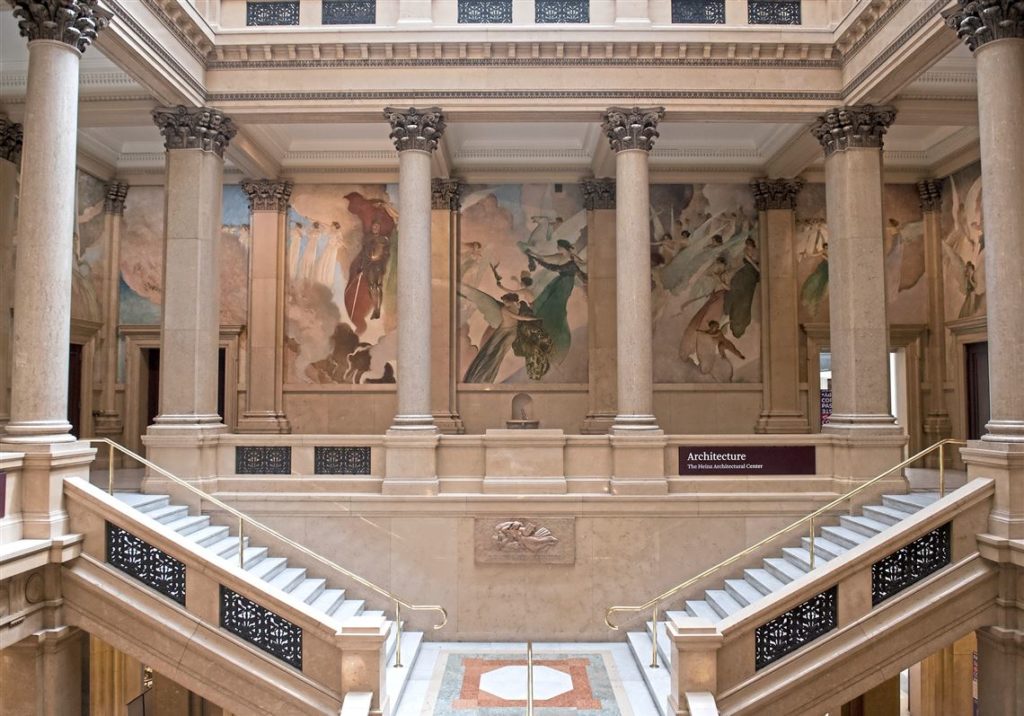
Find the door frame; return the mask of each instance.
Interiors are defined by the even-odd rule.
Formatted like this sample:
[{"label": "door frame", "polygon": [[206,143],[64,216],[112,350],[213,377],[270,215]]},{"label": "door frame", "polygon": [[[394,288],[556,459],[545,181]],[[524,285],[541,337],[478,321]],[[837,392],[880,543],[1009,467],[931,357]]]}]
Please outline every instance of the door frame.
[{"label": "door frame", "polygon": [[952,337],[953,343],[947,375],[947,379],[952,381],[955,409],[951,415],[952,429],[952,437],[963,440],[967,434],[968,420],[968,405],[966,389],[966,344],[988,341],[987,318],[984,314],[979,316],[946,322],[946,327]]},{"label": "door frame", "polygon": [[94,436],[94,405],[96,405],[96,393],[102,386],[97,384],[94,375],[96,351],[96,346],[102,322],[76,318],[72,318],[69,344],[82,345],[80,404],[79,426],[81,434],[76,438],[86,438]]}]

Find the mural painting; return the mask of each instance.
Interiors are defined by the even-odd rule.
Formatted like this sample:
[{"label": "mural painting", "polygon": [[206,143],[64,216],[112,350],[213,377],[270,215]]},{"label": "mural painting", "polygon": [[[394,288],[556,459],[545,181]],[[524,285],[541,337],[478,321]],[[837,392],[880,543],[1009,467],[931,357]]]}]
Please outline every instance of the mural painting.
[{"label": "mural painting", "polygon": [[587,383],[587,313],[586,214],[577,184],[526,184],[522,185],[469,186],[463,193],[459,266],[459,367],[461,383]]},{"label": "mural painting", "polygon": [[362,384],[395,383],[397,361],[396,261],[399,247],[396,185],[308,185],[295,187],[292,194],[286,243],[287,283],[285,330],[285,382],[313,384]]},{"label": "mural painting", "polygon": [[979,163],[975,163],[950,176],[943,188],[943,206],[941,214],[941,228],[944,275],[945,315],[948,320],[971,317],[984,314],[986,289],[984,252],[985,246],[982,213],[982,188]]},{"label": "mural painting", "polygon": [[680,184],[651,186],[651,241],[654,380],[659,383],[756,382],[760,381],[760,338],[761,324],[758,288],[760,281],[760,252],[757,219],[752,193],[747,185],[717,185]]},{"label": "mural painting", "polygon": [[77,175],[77,217],[72,264],[72,317],[92,321],[102,321],[103,288],[106,257],[106,248],[104,244],[104,212],[105,184],[100,180],[80,170]]}]

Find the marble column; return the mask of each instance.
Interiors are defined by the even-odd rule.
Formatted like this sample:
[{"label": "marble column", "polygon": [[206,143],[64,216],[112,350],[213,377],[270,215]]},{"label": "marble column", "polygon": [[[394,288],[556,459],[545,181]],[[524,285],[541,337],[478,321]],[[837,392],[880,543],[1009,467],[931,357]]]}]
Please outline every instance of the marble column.
[{"label": "marble column", "polygon": [[223,152],[236,130],[230,119],[215,109],[178,106],[154,108],[152,116],[166,143],[164,286],[161,329],[161,363],[159,413],[146,436],[224,431],[222,419],[217,413],[217,373],[219,342],[219,286],[218,259],[222,212]]},{"label": "marble column", "polygon": [[250,207],[250,259],[249,302],[246,353],[247,362],[246,383],[246,408],[238,423],[238,433],[290,433],[290,426],[283,410],[283,338],[286,218],[293,182],[261,179],[242,181],[242,187],[248,196]]},{"label": "marble column", "polygon": [[616,309],[615,199],[616,189],[614,179],[586,179],[581,184],[587,217],[588,379],[589,408],[581,432],[585,434],[607,434],[611,429],[616,413],[617,380],[616,339],[617,328]]},{"label": "marble column", "polygon": [[651,305],[649,154],[658,135],[657,124],[664,114],[664,108],[613,107],[604,114],[603,127],[616,157],[616,300],[618,324],[617,349],[617,412],[612,428],[613,434],[661,433],[653,414],[652,320]]},{"label": "marble column", "polygon": [[77,716],[82,713],[82,657],[84,634],[75,628],[64,625],[39,631],[0,652],[0,714],[31,714],[35,716]]},{"label": "marble column", "polygon": [[[978,697],[980,712],[983,716],[1020,716],[1024,711],[1024,635],[1021,628],[989,627],[977,631],[978,651]],[[1007,605],[1005,612],[1015,608]],[[1019,613],[1020,607],[1014,609]]]},{"label": "marble column", "polygon": [[431,240],[431,323],[432,341],[436,347],[431,356],[432,411],[435,423],[440,431],[447,434],[463,434],[465,429],[458,410],[457,396],[458,370],[457,321],[459,270],[458,266],[459,214],[463,184],[459,180],[436,178],[432,182]]},{"label": "marble column", "polygon": [[[0,116],[0,276],[14,276],[16,215],[19,169],[22,145],[22,126]],[[12,313],[14,302],[14,280],[0,281],[0,436],[10,418],[10,397],[12,362]]]},{"label": "marble column", "polygon": [[796,222],[795,217],[796,199],[804,184],[801,179],[763,179],[755,179],[751,184],[759,214],[759,226],[761,273],[761,313],[765,318],[762,333],[762,356],[763,408],[754,431],[761,433],[809,433],[810,428],[805,411],[801,409],[799,366],[800,341],[798,310],[799,304],[795,250]]},{"label": "marble column", "polygon": [[[925,256],[925,276],[928,283],[928,340],[925,353],[925,363],[928,387],[927,411],[923,427],[927,445],[951,436],[952,428],[945,397],[946,367],[946,340],[941,218],[942,198],[942,180],[929,179],[917,183],[923,217],[923,236]],[[929,466],[937,466],[938,455],[934,452]]]},{"label": "marble column", "polygon": [[104,324],[102,330],[102,387],[100,411],[96,418],[95,430],[98,435],[120,435],[123,428],[122,420],[117,407],[117,379],[120,265],[119,251],[124,210],[129,186],[121,181],[107,184],[104,205],[104,232],[106,240],[106,255],[104,283]]}]

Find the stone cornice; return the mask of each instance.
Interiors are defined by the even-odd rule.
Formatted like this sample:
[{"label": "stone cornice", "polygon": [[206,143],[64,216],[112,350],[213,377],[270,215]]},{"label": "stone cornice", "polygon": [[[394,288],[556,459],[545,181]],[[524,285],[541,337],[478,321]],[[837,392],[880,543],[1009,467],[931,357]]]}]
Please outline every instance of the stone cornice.
[{"label": "stone cornice", "polygon": [[461,207],[461,202],[462,192],[465,185],[461,181],[457,179],[433,178],[431,183],[432,195],[432,209],[443,210],[458,211]]},{"label": "stone cornice", "polygon": [[973,52],[988,42],[1001,39],[1024,39],[1024,0],[956,0],[957,4],[942,13],[947,25],[956,31],[957,35]]},{"label": "stone cornice", "polygon": [[117,215],[123,215],[125,208],[125,203],[127,194],[130,187],[127,183],[119,182],[115,182],[107,183],[104,204],[104,212]]},{"label": "stone cornice", "polygon": [[23,128],[21,124],[15,123],[10,121],[6,118],[0,116],[0,158],[18,165],[20,162],[22,146]]},{"label": "stone cornice", "polygon": [[189,149],[199,149],[213,152],[222,157],[229,142],[235,135],[237,130],[231,119],[218,110],[206,107],[187,107],[179,105],[171,107],[158,107],[152,110],[153,120],[164,137],[166,150]]},{"label": "stone cornice", "polygon": [[436,148],[446,126],[444,114],[440,107],[435,106],[424,109],[412,107],[405,109],[386,107],[383,114],[391,126],[391,131],[389,135],[398,151],[416,150],[431,152]]},{"label": "stone cornice", "polygon": [[927,179],[917,183],[917,187],[919,194],[921,208],[923,212],[935,212],[941,210],[942,204],[942,197],[943,181],[938,179]]},{"label": "stone cornice", "polygon": [[588,210],[609,209],[616,209],[616,185],[614,180],[609,178],[600,179],[584,179],[579,183],[582,191],[584,208]]},{"label": "stone cornice", "polygon": [[650,152],[658,135],[657,125],[665,112],[664,107],[611,107],[603,114],[602,127],[610,143],[614,152],[637,149]]},{"label": "stone cornice", "polygon": [[18,20],[19,33],[30,42],[37,40],[53,40],[63,42],[83,53],[96,38],[97,34],[107,26],[112,16],[111,12],[99,6],[98,0],[13,0],[14,15]]},{"label": "stone cornice", "polygon": [[243,179],[240,183],[243,190],[247,195],[251,211],[262,211],[287,212],[293,187],[293,182],[285,180],[257,179]]},{"label": "stone cornice", "polygon": [[833,108],[820,117],[810,131],[821,144],[827,157],[837,152],[852,148],[882,148],[884,135],[897,114],[894,108],[886,106],[861,105],[860,106]]},{"label": "stone cornice", "polygon": [[771,179],[766,177],[753,180],[750,184],[754,197],[756,208],[760,211],[775,210],[779,209],[786,210],[795,210],[797,198],[804,185],[804,181],[800,178],[786,179]]}]

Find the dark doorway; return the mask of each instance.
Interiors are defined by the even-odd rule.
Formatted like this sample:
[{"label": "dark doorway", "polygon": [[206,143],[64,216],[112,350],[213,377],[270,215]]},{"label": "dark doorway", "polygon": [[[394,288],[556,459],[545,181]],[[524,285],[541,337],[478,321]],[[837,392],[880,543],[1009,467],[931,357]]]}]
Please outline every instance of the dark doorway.
[{"label": "dark doorway", "polygon": [[226,348],[220,347],[218,353],[218,372],[217,403],[217,413],[220,417],[222,422],[225,422],[226,382]]},{"label": "dark doorway", "polygon": [[159,413],[160,360],[160,348],[149,348],[141,350],[142,356],[140,381],[141,403],[145,411],[144,415],[145,419],[143,428],[153,424],[155,418]]},{"label": "dark doorway", "polygon": [[990,405],[988,351],[987,342],[979,342],[965,344],[966,401],[967,407],[967,438],[972,440],[980,439],[985,432],[985,427],[990,418]]},{"label": "dark doorway", "polygon": [[81,437],[82,380],[83,350],[83,345],[71,343],[69,350],[69,365],[67,407],[67,419],[71,426],[71,434],[77,437]]}]

